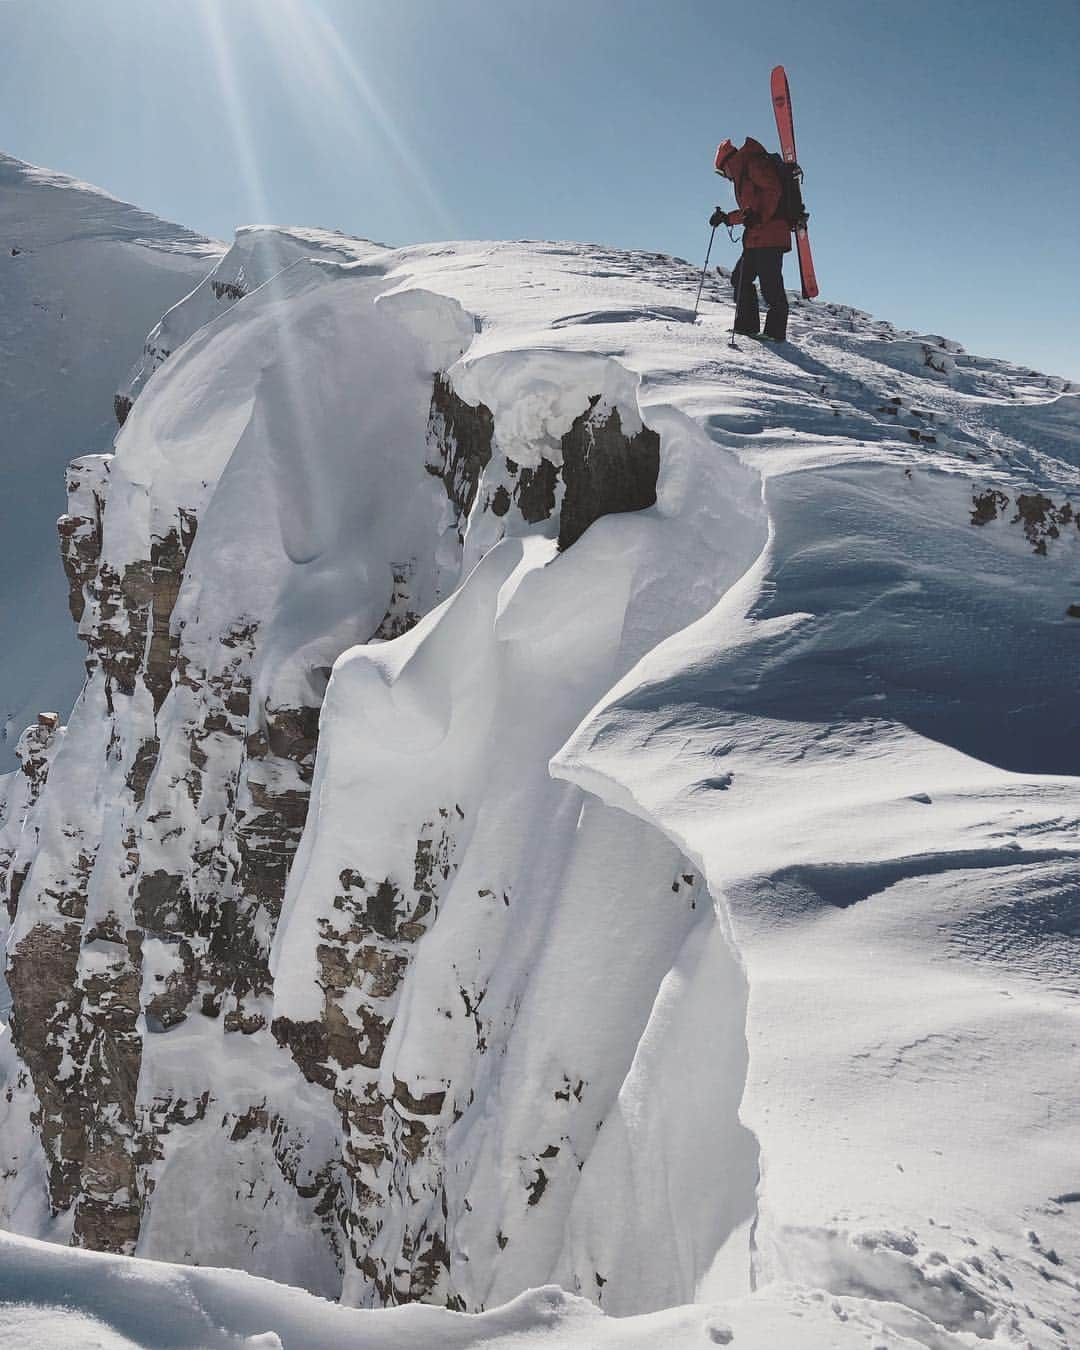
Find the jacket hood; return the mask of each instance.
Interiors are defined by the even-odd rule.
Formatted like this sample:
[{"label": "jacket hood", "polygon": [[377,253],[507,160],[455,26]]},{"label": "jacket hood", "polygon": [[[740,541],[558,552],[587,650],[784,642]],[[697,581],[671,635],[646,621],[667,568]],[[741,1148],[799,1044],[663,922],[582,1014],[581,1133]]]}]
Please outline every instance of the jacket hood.
[{"label": "jacket hood", "polygon": [[769,153],[765,147],[755,139],[747,137],[744,143],[727,161],[724,168],[729,176],[736,178],[740,175],[747,161],[755,156]]}]

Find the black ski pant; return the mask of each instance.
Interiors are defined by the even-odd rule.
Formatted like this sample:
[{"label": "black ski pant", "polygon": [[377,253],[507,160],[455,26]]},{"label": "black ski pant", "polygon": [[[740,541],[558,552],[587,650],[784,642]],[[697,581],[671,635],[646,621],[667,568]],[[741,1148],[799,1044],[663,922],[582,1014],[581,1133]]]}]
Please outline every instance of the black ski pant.
[{"label": "black ski pant", "polygon": [[764,329],[765,335],[781,341],[785,340],[789,308],[783,282],[783,250],[779,248],[750,248],[745,250],[732,272],[732,282],[736,297],[735,333],[746,335],[757,335],[760,330],[759,304],[755,280],[760,282],[762,296],[768,308]]}]

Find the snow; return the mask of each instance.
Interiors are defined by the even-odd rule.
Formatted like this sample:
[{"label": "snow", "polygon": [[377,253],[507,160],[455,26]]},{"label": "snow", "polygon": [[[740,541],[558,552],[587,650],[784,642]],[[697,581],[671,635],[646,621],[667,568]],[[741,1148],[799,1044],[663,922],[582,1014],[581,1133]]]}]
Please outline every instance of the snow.
[{"label": "snow", "polygon": [[485,402],[494,415],[496,437],[502,450],[514,461],[533,468],[544,457],[557,464],[562,464],[561,439],[592,396],[599,394],[604,408],[618,407],[623,414],[623,430],[631,436],[642,427],[637,408],[637,381],[625,367],[602,356],[568,354],[560,352],[526,350],[496,353],[466,361],[455,379],[455,390],[468,402]]},{"label": "snow", "polygon": [[[284,1195],[259,1137],[226,1154],[221,1132],[261,1102],[287,1122],[306,1178],[342,1155],[349,1126],[264,1029],[242,1039],[199,1017],[145,1041],[139,1102],[215,1100],[156,1163],[138,1252],[162,1262],[124,1262],[0,1234],[0,1334],[32,1344],[280,1344],[643,1346],[1065,1346],[1080,1333],[1080,1243],[1076,1240],[1078,795],[1076,773],[1080,534],[1073,519],[1036,548],[1012,512],[1021,493],[1080,499],[1080,398],[1062,381],[968,354],[942,338],[904,333],[843,306],[793,304],[789,347],[729,346],[730,288],[711,279],[692,324],[696,268],[661,256],[534,242],[433,245],[394,250],[317,232],[244,230],[214,275],[243,296],[199,288],[167,317],[151,346],[172,351],[135,402],[110,461],[105,554],[134,562],[183,506],[200,520],[173,621],[190,658],[221,675],[237,622],[259,624],[250,732],[266,707],[293,707],[331,665],[308,819],[273,940],[273,1016],[303,1022],[324,1014],[319,947],[345,923],[336,902],[348,870],[410,890],[422,844],[442,863],[401,987],[380,1007],[392,1023],[378,1065],[339,1065],[338,1091],[445,1097],[418,1158],[365,1164],[375,1258],[388,1265],[445,1212],[451,1287],[475,1318],[424,1307],[365,1312],[254,1278],[258,1273],[362,1305],[377,1301],[365,1273],[336,1267],[306,1200]],[[486,489],[513,463],[558,462],[561,437],[593,398],[662,443],[656,506],[600,520],[560,554],[555,521],[495,526],[479,495],[461,539],[424,457],[431,379],[443,370],[460,398],[492,409],[497,447]],[[129,827],[95,686],[87,687],[52,767],[33,879],[43,897],[72,819],[118,863]],[[224,802],[177,800],[196,696],[177,684],[159,713],[135,705],[126,735],[157,731],[162,755],[138,822],[169,806],[181,843],[149,839],[142,865],[178,871],[218,830]],[[421,621],[402,637],[369,642],[408,559]],[[143,982],[167,978],[174,960],[161,942],[144,948]],[[975,497],[993,488],[1011,504],[982,526],[972,523]],[[46,1223],[25,1198],[4,1211],[11,1226],[42,1233]],[[177,1258],[245,1267],[251,1274],[167,1265]],[[359,977],[343,1007],[355,1015],[372,982]],[[27,900],[13,942],[37,920]],[[89,919],[113,901],[93,891]]]},{"label": "snow", "polygon": [[57,709],[65,718],[80,687],[82,655],[66,605],[66,583],[58,556],[54,522],[63,509],[63,471],[68,461],[80,453],[104,449],[117,425],[112,401],[157,317],[199,281],[221,253],[221,246],[110,197],[98,189],[0,153],[0,469],[5,507],[0,542],[0,773],[14,768],[14,745],[22,729],[42,709]]},{"label": "snow", "polygon": [[692,1350],[711,1345],[733,1345],[745,1350],[774,1350],[778,1344],[797,1344],[804,1350],[861,1350],[870,1343],[891,1350],[906,1350],[921,1343],[893,1335],[843,1301],[789,1291],[767,1304],[749,1298],[728,1304],[682,1307],[628,1319],[608,1318],[589,1302],[551,1286],[525,1292],[498,1309],[474,1316],[418,1305],[374,1312],[341,1307],[308,1294],[234,1271],[174,1265],[67,1250],[0,1232],[0,1340],[12,1350],[65,1350],[73,1344],[97,1350],[307,1350],[334,1350],[346,1343],[374,1350],[571,1350]]},{"label": "snow", "polygon": [[[513,1005],[513,1031],[498,1065],[508,1087],[486,1080],[446,1140],[447,1170],[469,1172],[471,1213],[507,1237],[519,1129],[538,1138],[535,1101],[520,1127],[513,1104],[567,1043],[555,1009],[589,1007],[591,1042],[631,1034],[632,1060],[604,1051],[621,1084],[555,1239],[549,1266],[571,1288],[588,1267],[606,1271],[603,1306],[625,1311],[690,1298],[726,1241],[747,1242],[746,1217],[758,1216],[745,1270],[758,1286],[790,1279],[908,1307],[887,1315],[899,1333],[925,1315],[959,1335],[1015,1326],[1023,1301],[980,1295],[959,1272],[974,1243],[994,1291],[1040,1278],[1014,1237],[1066,1187],[1079,1104],[1069,1071],[1073,988],[1033,990],[1032,915],[1015,924],[1003,900],[984,918],[989,875],[1008,867],[1013,896],[1035,869],[1055,868],[1056,892],[1075,874],[1076,783],[1071,777],[1077,671],[1066,608],[1077,586],[1077,537],[1066,534],[1044,559],[1005,518],[980,531],[969,523],[973,492],[989,482],[1075,495],[1077,400],[1057,382],[966,357],[936,340],[905,338],[848,310],[801,311],[791,352],[728,351],[720,315],[692,329],[652,302],[644,266],[633,279],[642,304],[565,316],[558,286],[537,297],[543,254],[487,249],[486,270],[432,274],[414,249],[404,266],[480,315],[480,336],[454,376],[459,391],[494,408],[497,438],[549,447],[566,421],[549,422],[553,388],[599,385],[597,374],[571,374],[570,353],[599,370],[612,359],[639,376],[642,413],[663,434],[664,468],[655,511],[599,522],[565,558],[513,556],[490,581],[491,552],[451,604],[393,647],[362,649],[338,661],[327,700],[316,800],[279,937],[278,1007],[302,1016],[314,981],[292,933],[348,855],[403,871],[381,849],[410,830],[388,784],[416,794],[408,759],[422,752],[424,792],[440,780],[443,756],[455,775],[441,795],[481,821],[465,847],[485,859],[526,852],[496,804],[523,794],[535,819],[540,790],[522,781],[522,767],[544,756],[521,740],[551,718],[552,772],[659,829],[705,873],[718,913],[703,967],[701,929],[661,983],[635,968],[627,902],[637,885],[615,878],[619,910],[609,919],[588,891],[589,932],[574,934],[566,899],[542,905],[549,926],[533,948],[526,936],[483,938],[455,901],[484,887],[462,862],[435,929],[417,953],[387,1053],[397,1075],[419,1083],[455,1082],[445,972],[467,969],[494,1026]],[[497,680],[458,660],[450,690],[438,635],[469,596],[474,611],[500,585],[491,634],[500,644],[528,641],[531,651]],[[571,686],[601,651],[612,615],[652,647],[559,749],[560,729],[589,699]],[[602,993],[575,969],[570,951],[604,951],[614,931],[636,987],[655,989],[644,1023],[621,1009],[604,1022]],[[979,924],[996,963],[984,973],[969,943],[942,929],[941,892],[967,882],[958,928]],[[475,1296],[486,1304],[510,1295],[536,1256],[516,1268],[509,1245]],[[625,833],[596,842],[597,858],[628,857],[645,894],[642,858],[656,847]],[[686,592],[719,537],[734,556],[714,577],[719,604]],[[596,808],[575,797],[543,811],[546,832],[566,817],[580,839]],[[529,278],[530,303],[516,309],[490,277],[495,260]],[[1042,1161],[1004,1185],[1016,1140],[1038,1129]],[[703,1213],[700,1120],[708,1120],[720,1156]],[[721,480],[742,463],[759,473],[762,508]],[[867,1222],[909,1234],[911,1256],[864,1240]],[[482,640],[458,620],[441,641],[476,654]],[[680,434],[715,478],[708,486],[674,452]],[[534,864],[544,874],[580,849],[567,836]],[[483,756],[483,803],[460,777],[472,754]],[[1024,420],[984,395],[1041,397]],[[539,1039],[533,1069],[513,1070],[513,1042]],[[709,524],[683,555],[676,537],[697,510]],[[1076,951],[1037,949],[1074,983]],[[737,1198],[761,1150],[763,1180],[755,1200]],[[719,1058],[703,1075],[696,1030],[705,1026]],[[512,873],[510,893],[542,894],[539,877]],[[464,1218],[457,1229],[473,1263],[482,1237]],[[1035,1331],[1044,1335],[1070,1300],[1065,1287]],[[566,250],[584,273],[598,252]],[[530,997],[545,1011],[534,1029],[526,1011]],[[1055,1209],[1054,1242],[1071,1248]],[[611,681],[630,642],[598,678]],[[311,873],[326,848],[325,883]],[[490,950],[478,969],[467,948]]]},{"label": "snow", "polygon": [[[264,676],[256,682],[257,693],[276,706],[296,706],[312,666],[327,665],[351,639],[374,630],[389,600],[391,561],[410,556],[437,536],[442,506],[436,484],[414,492],[430,392],[430,369],[455,360],[473,332],[459,308],[441,300],[432,304],[433,320],[443,323],[443,341],[427,340],[437,353],[418,351],[394,321],[394,309],[371,304],[387,282],[360,269],[331,287],[324,269],[305,258],[271,279],[240,307],[205,326],[159,372],[153,399],[140,400],[117,438],[105,527],[105,551],[114,558],[135,560],[149,533],[165,533],[180,501],[200,518],[188,581],[177,605],[173,622],[201,630],[199,646],[213,657],[218,638],[239,618],[260,623],[276,612],[275,636],[261,654]],[[355,453],[363,440],[382,449],[376,462]],[[259,522],[259,530],[237,531],[238,517]]]}]

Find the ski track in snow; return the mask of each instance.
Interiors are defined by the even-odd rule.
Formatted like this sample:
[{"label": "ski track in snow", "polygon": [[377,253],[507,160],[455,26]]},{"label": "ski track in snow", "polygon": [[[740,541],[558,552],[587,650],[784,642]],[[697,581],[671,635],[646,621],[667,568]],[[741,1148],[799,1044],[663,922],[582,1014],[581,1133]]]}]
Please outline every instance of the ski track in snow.
[{"label": "ski track in snow", "polygon": [[[181,424],[210,363],[244,362],[249,332],[300,315],[274,375],[320,388],[329,433],[341,391],[312,367],[313,330],[358,363],[369,318],[446,358],[457,394],[493,409],[496,438],[522,463],[553,445],[592,393],[661,433],[661,477],[654,509],[600,520],[561,557],[543,537],[493,539],[473,520],[448,599],[433,581],[422,623],[395,641],[346,649],[330,681],[310,813],[275,940],[275,1015],[317,1012],[316,943],[338,875],[360,855],[373,875],[406,873],[426,814],[459,810],[452,876],[404,984],[380,1073],[430,1091],[453,1086],[440,1126],[458,1281],[482,1323],[430,1308],[368,1314],[327,1306],[238,1274],[131,1265],[0,1236],[0,1333],[60,1338],[63,1323],[31,1324],[29,1304],[99,1319],[102,1345],[165,1344],[145,1319],[172,1308],[178,1337],[226,1345],[328,1345],[355,1333],[367,1344],[633,1346],[1067,1346],[1080,1331],[1080,1250],[1072,1214],[1080,1104],[1075,1075],[1080,959],[1076,754],[1080,535],[1073,521],[1036,553],[1012,507],[1023,492],[1078,504],[1080,400],[1064,381],[965,353],[942,337],[907,334],[844,306],[793,300],[789,346],[729,345],[730,287],[710,277],[697,324],[691,322],[698,269],[667,257],[563,243],[451,244],[382,251],[292,232],[237,241],[259,285],[218,318],[209,284],[166,322],[172,355],[141,397],[112,469],[123,490],[165,516],[177,501],[200,507],[199,559],[227,546],[258,480],[289,561],[250,569],[277,624],[262,692],[283,700],[299,653],[364,626],[333,605],[385,603],[363,587],[382,542],[354,564],[355,593],[275,581],[351,555],[340,495],[355,447],[312,438],[284,384],[240,387],[227,372],[212,396],[231,409],[227,440]],[[200,1166],[193,1154],[161,1166],[139,1254],[175,1257],[181,1208]],[[143,1079],[186,1091],[203,1028],[160,1037]],[[176,612],[215,631],[236,614],[193,581]],[[135,509],[113,518],[113,556],[137,556]],[[545,1290],[508,1303],[523,1287],[555,1280],[628,1320],[612,1321],[581,1299]],[[971,524],[975,496],[994,489],[1011,503],[981,527]],[[378,510],[398,508],[392,471],[371,467]],[[419,541],[430,524],[419,503],[401,532]],[[302,1278],[308,1266],[283,1250],[278,1278]],[[216,1232],[215,1260],[236,1238]]]}]

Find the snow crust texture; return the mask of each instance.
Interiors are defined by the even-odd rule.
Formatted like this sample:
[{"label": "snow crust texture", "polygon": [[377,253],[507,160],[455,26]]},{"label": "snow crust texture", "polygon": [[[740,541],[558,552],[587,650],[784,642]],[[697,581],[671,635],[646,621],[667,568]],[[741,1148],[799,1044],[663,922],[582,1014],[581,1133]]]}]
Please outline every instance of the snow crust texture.
[{"label": "snow crust texture", "polygon": [[[1067,385],[831,305],[794,304],[790,347],[727,346],[731,288],[711,281],[700,323],[685,306],[698,276],[678,260],[567,244],[453,244],[394,250],[317,231],[250,229],[154,331],[128,387],[113,453],[73,461],[60,543],[88,678],[68,724],[44,716],[24,734],[0,822],[0,899],[6,915],[10,1037],[0,1043],[0,1209],[6,1254],[32,1287],[99,1278],[106,1291],[78,1305],[118,1344],[149,1344],[137,1314],[108,1293],[118,1265],[29,1242],[42,1237],[108,1253],[235,1267],[367,1309],[423,1301],[443,1308],[333,1317],[381,1344],[821,1345],[1065,1347],[1080,1329],[1076,1204],[1078,931],[1077,646],[1080,641],[1080,398]],[[340,1343],[308,1329],[311,1297],[224,1274],[132,1265],[130,1290],[208,1317],[219,1345]]]}]

